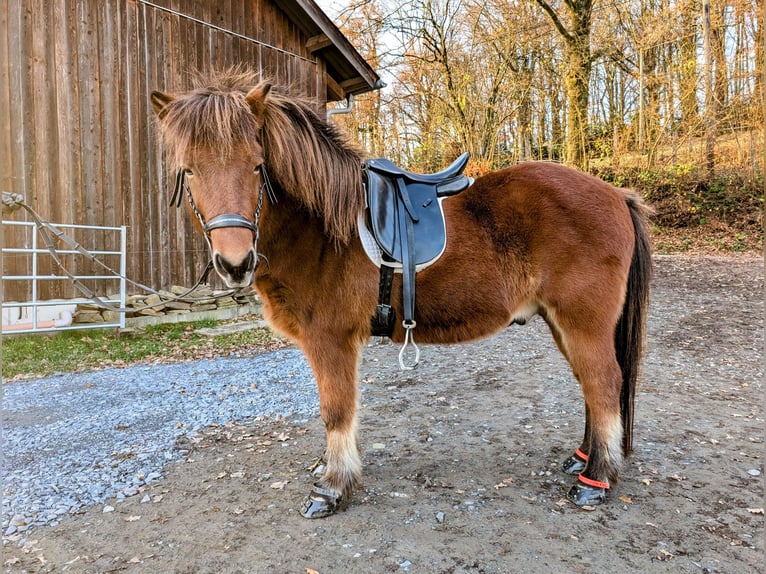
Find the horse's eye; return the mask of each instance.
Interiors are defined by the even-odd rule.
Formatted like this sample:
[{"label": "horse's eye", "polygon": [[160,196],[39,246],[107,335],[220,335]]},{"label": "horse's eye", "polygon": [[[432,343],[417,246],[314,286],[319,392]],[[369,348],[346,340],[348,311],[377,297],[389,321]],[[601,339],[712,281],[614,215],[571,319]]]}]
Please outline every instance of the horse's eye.
[{"label": "horse's eye", "polygon": [[254,167],[253,172],[256,174],[260,174],[261,172],[261,165],[258,165]]},{"label": "horse's eye", "polygon": [[189,168],[184,168],[183,170],[185,175],[188,177],[192,176],[194,175],[192,170]]}]

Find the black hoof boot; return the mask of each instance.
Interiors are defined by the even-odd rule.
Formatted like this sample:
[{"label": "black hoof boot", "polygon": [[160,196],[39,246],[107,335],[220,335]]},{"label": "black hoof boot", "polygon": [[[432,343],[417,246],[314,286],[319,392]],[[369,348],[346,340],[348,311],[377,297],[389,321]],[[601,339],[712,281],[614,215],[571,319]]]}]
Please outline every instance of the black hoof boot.
[{"label": "black hoof boot", "polygon": [[323,518],[331,515],[335,513],[342,500],[342,495],[338,492],[321,487],[317,482],[310,493],[304,500],[301,505],[300,511],[302,516],[309,519]]},{"label": "black hoof boot", "polygon": [[594,506],[602,504],[606,501],[607,488],[590,486],[579,481],[578,480],[571,488],[567,494],[567,499],[579,506]]},{"label": "black hoof boot", "polygon": [[563,462],[561,467],[564,472],[570,475],[578,475],[585,470],[586,464],[587,466],[587,461],[580,458],[577,454],[573,454]]}]

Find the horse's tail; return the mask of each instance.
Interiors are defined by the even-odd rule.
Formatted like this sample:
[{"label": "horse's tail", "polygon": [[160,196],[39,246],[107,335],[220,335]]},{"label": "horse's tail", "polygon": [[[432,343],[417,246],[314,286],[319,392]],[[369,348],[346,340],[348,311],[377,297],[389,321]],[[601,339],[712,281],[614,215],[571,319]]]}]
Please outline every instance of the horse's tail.
[{"label": "horse's tail", "polygon": [[652,263],[649,237],[648,218],[653,212],[641,199],[636,192],[625,190],[627,202],[634,229],[635,243],[627,281],[626,295],[622,313],[615,330],[615,345],[617,358],[622,374],[622,384],[620,404],[623,428],[622,453],[626,456],[632,453],[634,412],[636,390],[644,348],[650,284],[652,275]]}]

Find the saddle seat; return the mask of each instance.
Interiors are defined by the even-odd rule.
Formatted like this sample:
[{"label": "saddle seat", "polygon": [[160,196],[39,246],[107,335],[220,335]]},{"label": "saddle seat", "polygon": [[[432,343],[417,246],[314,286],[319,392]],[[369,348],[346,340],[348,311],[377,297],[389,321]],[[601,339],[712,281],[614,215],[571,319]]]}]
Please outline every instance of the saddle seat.
[{"label": "saddle seat", "polygon": [[408,171],[396,165],[387,158],[380,158],[370,159],[365,162],[365,166],[379,173],[392,177],[402,177],[406,180],[412,182],[424,183],[437,185],[444,184],[447,180],[451,180],[461,175],[465,168],[470,155],[467,151],[458,157],[452,164],[443,170],[430,174],[421,174]]}]

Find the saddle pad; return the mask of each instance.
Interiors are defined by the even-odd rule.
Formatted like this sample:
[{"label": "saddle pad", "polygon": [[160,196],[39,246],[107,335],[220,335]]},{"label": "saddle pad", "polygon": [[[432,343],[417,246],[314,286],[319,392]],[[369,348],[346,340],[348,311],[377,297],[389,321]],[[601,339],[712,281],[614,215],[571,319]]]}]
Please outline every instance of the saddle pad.
[{"label": "saddle pad", "polygon": [[[366,217],[364,213],[360,213],[357,219],[358,229],[361,243],[367,256],[376,267],[381,267],[382,264],[393,268],[395,273],[402,273],[402,263],[392,261],[384,260],[384,255],[368,226]],[[442,254],[425,263],[416,265],[416,272],[421,271],[437,261]]]},{"label": "saddle pad", "polygon": [[[399,200],[396,181],[367,170],[367,199],[370,229],[379,246],[388,257],[396,262],[402,262],[406,239],[401,237],[399,221],[403,217],[408,217],[407,207]],[[442,254],[446,246],[446,227],[440,199],[436,196],[435,185],[409,182],[407,188],[412,212],[408,213],[413,219],[414,243],[414,255],[416,266],[432,262]]]}]

